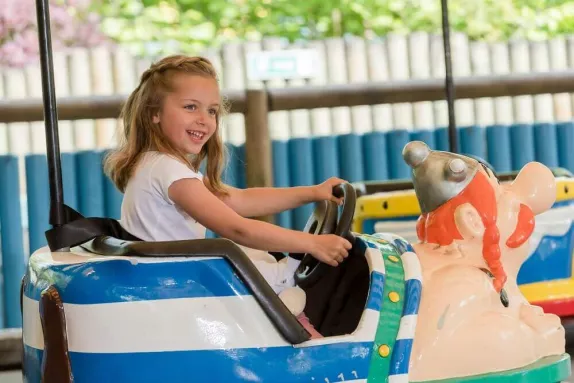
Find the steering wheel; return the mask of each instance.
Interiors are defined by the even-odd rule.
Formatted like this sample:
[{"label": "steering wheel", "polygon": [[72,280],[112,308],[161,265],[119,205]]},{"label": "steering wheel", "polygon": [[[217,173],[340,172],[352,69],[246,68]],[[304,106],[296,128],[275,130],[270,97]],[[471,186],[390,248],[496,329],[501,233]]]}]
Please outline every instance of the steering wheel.
[{"label": "steering wheel", "polygon": [[[337,221],[338,211],[338,207],[336,203],[332,201],[324,201],[318,204],[309,218],[303,231],[308,233],[317,235],[328,234],[334,234],[345,238],[353,244],[355,239],[351,232],[351,227],[354,215],[356,200],[356,191],[349,183],[336,185],[333,189],[333,195],[339,198],[343,196],[344,200],[340,216]],[[308,253],[304,255],[302,260],[295,272],[294,277],[295,282],[302,288],[309,287],[313,285],[328,271],[331,266],[318,260]]]}]

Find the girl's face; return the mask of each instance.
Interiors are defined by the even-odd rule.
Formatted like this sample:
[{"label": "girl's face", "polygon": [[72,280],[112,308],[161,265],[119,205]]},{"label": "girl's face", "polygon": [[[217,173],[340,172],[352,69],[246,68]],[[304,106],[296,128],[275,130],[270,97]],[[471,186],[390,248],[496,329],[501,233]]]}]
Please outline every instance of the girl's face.
[{"label": "girl's face", "polygon": [[166,94],[158,114],[153,117],[153,122],[160,125],[163,132],[172,145],[188,154],[199,154],[203,146],[215,132],[217,127],[216,116],[220,106],[219,103],[220,97],[218,84],[215,79],[205,77],[197,75],[183,74],[178,74],[173,77],[174,91]]}]

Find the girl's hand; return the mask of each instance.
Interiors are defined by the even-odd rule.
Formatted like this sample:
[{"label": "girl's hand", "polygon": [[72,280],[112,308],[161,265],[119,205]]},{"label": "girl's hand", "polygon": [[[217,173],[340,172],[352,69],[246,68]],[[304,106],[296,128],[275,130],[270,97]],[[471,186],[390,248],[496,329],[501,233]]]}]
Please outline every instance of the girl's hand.
[{"label": "girl's hand", "polygon": [[315,258],[320,261],[335,267],[339,265],[344,259],[348,257],[348,252],[352,247],[351,243],[345,238],[332,234],[326,234],[322,235],[313,236],[313,243],[309,253]]},{"label": "girl's hand", "polygon": [[314,193],[316,201],[321,201],[325,200],[337,202],[336,203],[341,206],[343,202],[343,198],[338,198],[333,195],[333,188],[337,185],[342,183],[346,183],[347,181],[336,177],[332,177],[320,184],[314,186]]}]

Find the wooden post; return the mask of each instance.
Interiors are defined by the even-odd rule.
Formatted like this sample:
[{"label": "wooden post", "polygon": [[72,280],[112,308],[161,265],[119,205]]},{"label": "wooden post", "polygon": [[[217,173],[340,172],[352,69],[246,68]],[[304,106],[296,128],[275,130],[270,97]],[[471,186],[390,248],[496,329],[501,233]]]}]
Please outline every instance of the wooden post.
[{"label": "wooden post", "polygon": [[[271,143],[268,124],[268,95],[266,89],[248,89],[246,93],[245,131],[246,137],[245,145],[246,175],[247,187],[273,187],[272,156]],[[272,216],[260,217],[260,219],[269,222],[275,222]]]}]

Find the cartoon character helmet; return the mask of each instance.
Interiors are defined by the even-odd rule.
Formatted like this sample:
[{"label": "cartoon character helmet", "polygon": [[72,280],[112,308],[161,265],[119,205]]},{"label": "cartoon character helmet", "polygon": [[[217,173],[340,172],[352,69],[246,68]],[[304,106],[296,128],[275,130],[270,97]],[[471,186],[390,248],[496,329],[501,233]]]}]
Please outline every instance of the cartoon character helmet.
[{"label": "cartoon character helmet", "polygon": [[412,141],[405,146],[402,153],[404,161],[412,168],[412,178],[416,195],[423,214],[431,212],[463,191],[472,180],[481,165],[478,161],[468,157],[448,152],[431,150],[423,141]]}]

